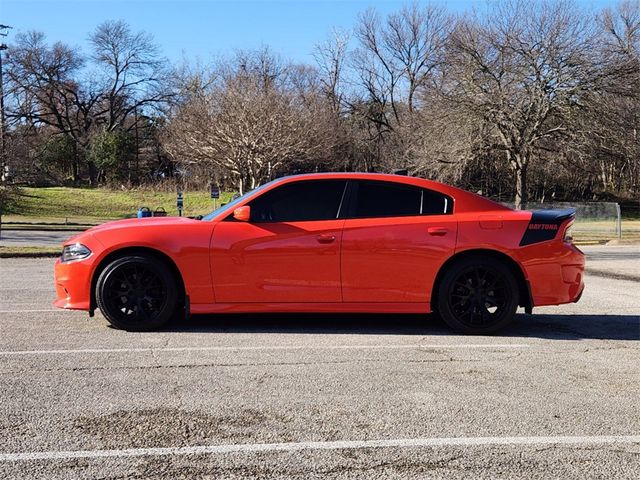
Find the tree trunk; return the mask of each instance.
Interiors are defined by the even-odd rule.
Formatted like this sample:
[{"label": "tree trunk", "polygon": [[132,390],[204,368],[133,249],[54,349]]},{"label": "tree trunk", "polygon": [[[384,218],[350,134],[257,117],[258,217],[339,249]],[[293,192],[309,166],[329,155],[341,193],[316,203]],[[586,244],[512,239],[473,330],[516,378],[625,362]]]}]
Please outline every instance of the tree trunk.
[{"label": "tree trunk", "polygon": [[4,192],[2,191],[0,191],[0,241],[2,238],[2,218],[4,206],[4,200],[2,196],[3,196]]},{"label": "tree trunk", "polygon": [[515,209],[520,210],[525,209],[528,201],[527,188],[527,162],[518,161],[514,162],[515,184]]},{"label": "tree trunk", "polygon": [[77,147],[74,140],[73,147],[72,170],[71,172],[72,176],[72,180],[74,185],[78,185],[80,180],[79,173],[79,157]]},{"label": "tree trunk", "polygon": [[87,162],[88,167],[90,184],[92,187],[97,185],[97,182],[98,172],[94,163],[95,162],[88,161],[90,162]]}]

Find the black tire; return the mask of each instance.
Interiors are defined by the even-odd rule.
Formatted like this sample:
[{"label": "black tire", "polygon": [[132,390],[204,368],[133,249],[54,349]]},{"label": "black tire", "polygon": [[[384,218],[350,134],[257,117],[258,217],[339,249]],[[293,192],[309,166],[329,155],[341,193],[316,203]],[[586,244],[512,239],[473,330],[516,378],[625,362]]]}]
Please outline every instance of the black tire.
[{"label": "black tire", "polygon": [[487,334],[495,332],[512,322],[519,303],[519,290],[517,282],[511,270],[503,263],[490,257],[476,256],[468,256],[450,265],[445,272],[437,292],[437,312],[446,324],[456,331],[466,334]]},{"label": "black tire", "polygon": [[100,273],[96,286],[96,300],[97,306],[110,324],[117,328],[129,331],[148,331],[158,329],[171,319],[175,311],[178,297],[176,280],[171,271],[164,262],[153,257],[139,254],[120,257],[108,264]]}]

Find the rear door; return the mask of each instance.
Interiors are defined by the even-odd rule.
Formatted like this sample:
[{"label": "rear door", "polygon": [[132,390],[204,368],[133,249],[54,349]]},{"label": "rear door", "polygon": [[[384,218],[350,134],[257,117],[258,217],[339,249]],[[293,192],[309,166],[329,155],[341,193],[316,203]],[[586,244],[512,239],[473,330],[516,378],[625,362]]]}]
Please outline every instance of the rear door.
[{"label": "rear door", "polygon": [[231,217],[216,226],[212,240],[212,273],[216,302],[223,303],[296,303],[341,302],[340,273],[340,251],[343,220],[338,218],[346,187],[346,180],[306,180],[284,184],[261,195],[249,203],[251,207],[251,220],[247,222],[236,221]]},{"label": "rear door", "polygon": [[434,279],[440,267],[455,248],[457,225],[452,216],[452,199],[437,192],[401,183],[368,180],[352,182],[350,205],[343,231],[342,244],[342,289],[344,302],[429,302]]}]

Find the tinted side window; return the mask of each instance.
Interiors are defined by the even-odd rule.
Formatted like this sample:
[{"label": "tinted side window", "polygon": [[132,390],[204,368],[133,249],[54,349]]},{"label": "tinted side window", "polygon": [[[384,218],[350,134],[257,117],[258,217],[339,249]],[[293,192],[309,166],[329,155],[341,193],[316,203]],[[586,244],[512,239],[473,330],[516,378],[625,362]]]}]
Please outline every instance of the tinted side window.
[{"label": "tinted side window", "polygon": [[300,181],[279,187],[261,196],[250,203],[251,209],[251,220],[255,222],[283,222],[328,220],[337,218],[339,209],[347,182],[343,180],[325,180],[323,181]]},{"label": "tinted side window", "polygon": [[358,182],[354,208],[351,217],[358,218],[408,216],[443,214],[451,212],[451,201],[445,196],[438,193],[412,186],[388,182],[372,181]]},{"label": "tinted side window", "polygon": [[355,210],[353,216],[357,218],[401,216],[420,215],[421,192],[419,188],[386,182],[359,182],[355,202]]},{"label": "tinted side window", "polygon": [[423,189],[422,209],[421,214],[424,215],[429,215],[448,214],[452,212],[453,203],[449,197],[433,191]]}]

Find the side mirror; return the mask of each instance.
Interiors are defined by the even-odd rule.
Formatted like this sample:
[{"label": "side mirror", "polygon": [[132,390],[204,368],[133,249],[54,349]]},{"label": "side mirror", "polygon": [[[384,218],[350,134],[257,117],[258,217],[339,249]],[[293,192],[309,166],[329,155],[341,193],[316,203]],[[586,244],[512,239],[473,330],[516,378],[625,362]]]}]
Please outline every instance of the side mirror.
[{"label": "side mirror", "polygon": [[250,206],[246,205],[245,206],[239,207],[234,210],[233,215],[233,216],[236,220],[241,221],[247,222],[250,220],[251,216],[251,210]]}]

